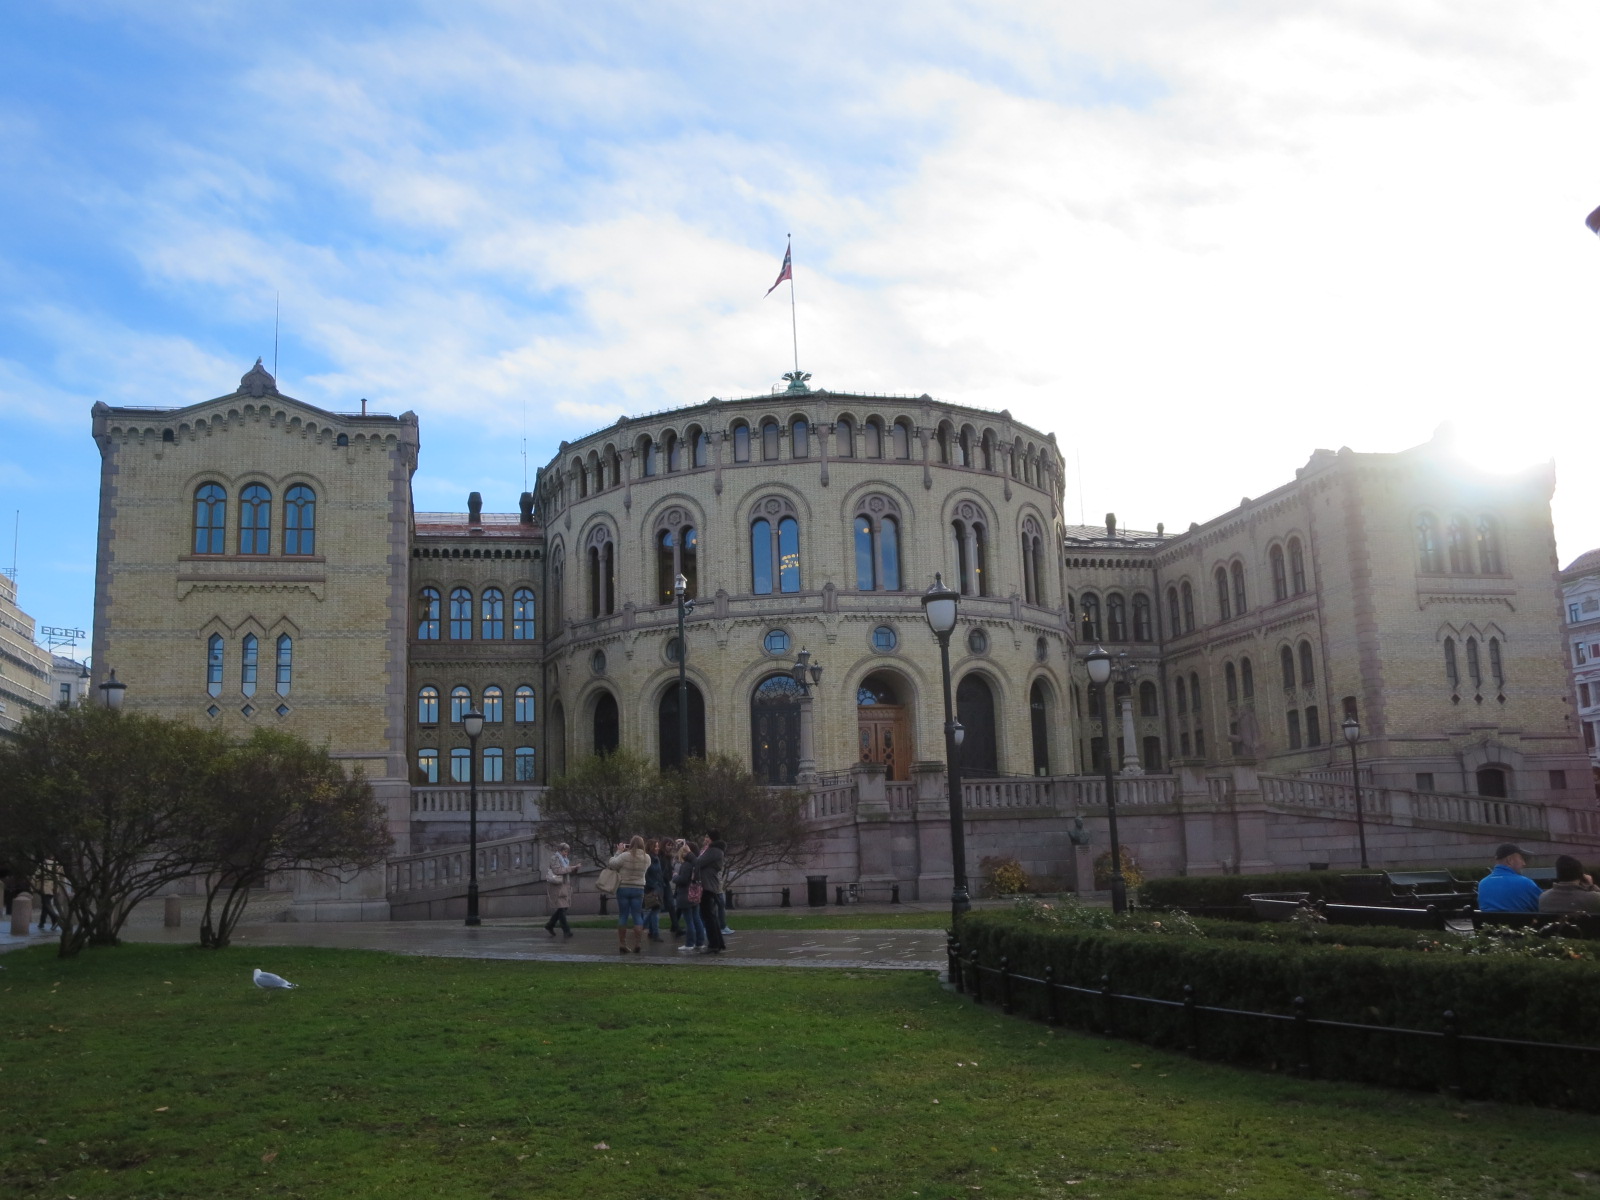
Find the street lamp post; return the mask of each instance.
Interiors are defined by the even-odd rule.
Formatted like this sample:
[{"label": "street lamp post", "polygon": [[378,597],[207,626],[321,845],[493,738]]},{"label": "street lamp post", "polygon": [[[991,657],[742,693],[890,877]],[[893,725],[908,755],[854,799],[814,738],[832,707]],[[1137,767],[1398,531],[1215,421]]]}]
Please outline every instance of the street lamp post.
[{"label": "street lamp post", "polygon": [[957,752],[964,738],[964,730],[953,712],[949,653],[949,641],[956,624],[960,593],[943,586],[941,574],[936,574],[934,584],[921,598],[926,619],[940,646],[945,719],[944,729],[953,876],[951,904],[953,922],[970,909],[966,872],[960,767]]},{"label": "street lamp post", "polygon": [[[686,670],[687,648],[685,632],[686,617],[694,612],[695,601],[688,596],[688,580],[683,573],[675,575],[673,589],[677,610],[677,653],[678,681],[677,685],[678,765],[680,770],[686,769],[689,752],[687,684]],[[680,826],[683,836],[689,835],[688,795],[684,793],[680,814]]]},{"label": "street lamp post", "polygon": [[1110,654],[1098,644],[1085,660],[1091,683],[1099,689],[1102,713],[1104,781],[1108,814],[1111,851],[1111,894],[1113,911],[1120,914],[1127,910],[1126,887],[1121,862],[1114,781],[1112,768],[1111,697],[1110,681],[1112,673],[1112,662]]},{"label": "street lamp post", "polygon": [[117,680],[114,668],[110,672],[108,680],[100,685],[100,689],[105,707],[113,711],[120,710],[122,705],[127,685]]},{"label": "street lamp post", "polygon": [[466,926],[477,926],[481,924],[479,912],[479,894],[476,866],[477,838],[477,769],[476,746],[483,729],[485,719],[482,713],[473,708],[462,716],[462,726],[469,739],[470,747],[468,767],[470,804],[469,831],[469,877],[467,895],[467,912],[465,922]]},{"label": "street lamp post", "polygon": [[1350,752],[1361,867],[1366,870],[1369,866],[1364,826],[1364,814],[1363,795],[1358,766],[1357,747],[1361,732],[1359,722],[1355,716],[1351,715],[1345,719],[1342,725],[1343,734],[1349,746]]}]

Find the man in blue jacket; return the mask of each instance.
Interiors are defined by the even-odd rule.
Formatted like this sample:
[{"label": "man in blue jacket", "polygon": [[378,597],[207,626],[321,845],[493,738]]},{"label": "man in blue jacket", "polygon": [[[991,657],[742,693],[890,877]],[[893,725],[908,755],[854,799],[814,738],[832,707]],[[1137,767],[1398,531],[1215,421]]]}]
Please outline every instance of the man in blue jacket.
[{"label": "man in blue jacket", "polygon": [[1479,910],[1487,912],[1538,912],[1541,891],[1536,883],[1520,874],[1526,864],[1523,852],[1515,844],[1501,844],[1496,851],[1496,862],[1489,875],[1478,883],[1477,904]]}]

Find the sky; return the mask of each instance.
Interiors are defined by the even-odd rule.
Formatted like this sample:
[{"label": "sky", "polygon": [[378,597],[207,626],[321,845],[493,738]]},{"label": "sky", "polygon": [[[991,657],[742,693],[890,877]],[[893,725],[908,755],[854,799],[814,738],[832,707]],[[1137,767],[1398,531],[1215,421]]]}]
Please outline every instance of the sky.
[{"label": "sky", "polygon": [[764,297],[792,233],[800,365],[818,388],[920,395],[1001,410],[1057,435],[1067,466],[1067,516],[1181,530],[1290,480],[1315,448],[1399,451],[1453,421],[1469,462],[1496,471],[1555,460],[1554,518],[1562,563],[1600,544],[1600,478],[1586,462],[1600,247],[1582,220],[1600,201],[1600,5],[1416,0],[832,3],[295,2],[36,2],[0,6],[0,565],[17,564],[21,606],[43,624],[90,628],[99,458],[88,423],[92,403],[182,406],[230,392],[258,355],[275,362],[281,391],[332,410],[417,411],[423,432],[417,508],[461,511],[471,489],[504,512],[560,443],[625,415],[771,390],[792,362],[788,289]]}]

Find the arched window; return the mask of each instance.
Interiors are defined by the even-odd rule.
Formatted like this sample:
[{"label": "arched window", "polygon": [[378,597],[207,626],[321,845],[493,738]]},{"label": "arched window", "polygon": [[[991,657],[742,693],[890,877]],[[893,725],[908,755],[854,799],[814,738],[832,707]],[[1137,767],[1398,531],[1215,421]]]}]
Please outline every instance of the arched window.
[{"label": "arched window", "polygon": [[[1197,673],[1190,673],[1190,705],[1192,713],[1198,718],[1201,712],[1201,695],[1200,682]],[[1203,753],[1203,749],[1197,744],[1197,753]]]},{"label": "arched window", "polygon": [[774,589],[774,562],[773,525],[765,519],[757,519],[751,525],[752,591],[756,594],[771,594]]},{"label": "arched window", "polygon": [[809,457],[809,424],[805,417],[797,416],[790,421],[791,456],[796,459],[803,459]]},{"label": "arched window", "polygon": [[450,612],[450,639],[455,640],[471,640],[473,630],[473,596],[469,589],[458,587],[451,591],[449,600]]},{"label": "arched window", "polygon": [[1294,653],[1287,645],[1280,649],[1280,662],[1282,677],[1282,686],[1287,691],[1293,691],[1295,687],[1295,660]]},{"label": "arched window", "polygon": [[1246,656],[1240,660],[1240,685],[1243,699],[1248,700],[1254,697],[1254,683],[1252,661]]},{"label": "arched window", "polygon": [[564,578],[564,547],[558,542],[551,552],[549,569],[552,629],[558,634],[562,630],[565,607]]},{"label": "arched window", "polygon": [[864,423],[863,428],[864,452],[865,457],[873,459],[883,458],[883,433],[881,423],[875,418],[871,418]]},{"label": "arched window", "polygon": [[796,593],[801,590],[801,570],[797,519],[791,515],[783,515],[788,507],[786,502],[773,498],[757,505],[757,511],[769,514],[757,517],[751,525],[752,591],[757,594]]},{"label": "arched window", "polygon": [[962,427],[957,447],[957,466],[970,467],[975,466],[975,451],[976,433],[972,426],[968,425]]},{"label": "arched window", "polygon": [[692,427],[693,467],[702,468],[710,465],[711,449],[711,437],[709,432]]},{"label": "arched window", "polygon": [[439,780],[439,756],[436,748],[419,748],[417,760],[418,777],[422,784],[437,784]]},{"label": "arched window", "polygon": [[1273,545],[1269,552],[1269,558],[1274,598],[1277,602],[1284,600],[1288,597],[1288,580],[1283,549],[1280,545]]},{"label": "arched window", "polygon": [[513,592],[513,640],[534,640],[536,636],[536,605],[534,592],[531,588],[521,587]]},{"label": "arched window", "polygon": [[1101,641],[1099,597],[1093,593],[1084,593],[1081,598],[1082,620],[1082,639],[1086,642],[1097,642]]},{"label": "arched window", "polygon": [[688,523],[689,515],[683,509],[669,509],[658,519],[655,537],[657,582],[657,603],[664,605],[676,604],[675,582],[680,572],[686,579],[686,599],[698,596],[698,536],[695,527]]},{"label": "arched window", "polygon": [[789,674],[782,673],[768,676],[757,685],[751,697],[752,771],[760,782],[767,785],[786,786],[795,782],[800,761],[801,688]]},{"label": "arched window", "polygon": [[589,614],[592,619],[616,612],[616,581],[615,546],[609,526],[595,527],[589,535],[586,555],[589,587]]},{"label": "arched window", "polygon": [[1108,637],[1112,642],[1127,642],[1126,605],[1124,597],[1119,593],[1110,593],[1106,601]]},{"label": "arched window", "polygon": [[955,698],[957,719],[965,729],[964,739],[958,753],[962,773],[969,777],[987,777],[997,775],[999,742],[994,693],[986,680],[980,674],[968,673],[957,685]]},{"label": "arched window", "polygon": [[1492,517],[1486,515],[1479,518],[1477,529],[1477,544],[1479,571],[1486,574],[1498,574],[1502,572],[1499,544],[1500,540],[1497,524]]},{"label": "arched window", "polygon": [[291,691],[293,668],[293,641],[289,634],[279,635],[276,644],[276,693],[282,697],[287,697]]},{"label": "arched window", "polygon": [[485,640],[500,640],[504,638],[504,596],[502,590],[496,587],[485,588],[481,596],[480,637]]},{"label": "arched window", "polygon": [[936,437],[938,461],[944,465],[950,465],[952,461],[952,447],[953,433],[949,422],[939,424]]},{"label": "arched window", "polygon": [[1447,532],[1449,568],[1451,573],[1473,573],[1473,561],[1466,518],[1457,514],[1451,517]]},{"label": "arched window", "polygon": [[891,428],[891,451],[894,458],[903,460],[911,458],[911,433],[910,426],[904,419],[896,421]]},{"label": "arched window", "polygon": [[441,631],[441,595],[437,588],[425,587],[419,591],[417,636],[418,640],[439,640]]},{"label": "arched window", "polygon": [[247,697],[253,697],[256,691],[259,661],[259,643],[256,635],[250,634],[243,638],[242,644],[240,690]]},{"label": "arched window", "polygon": [[1225,691],[1226,699],[1229,704],[1237,703],[1238,697],[1237,668],[1230,662],[1225,665],[1224,671]]},{"label": "arched window", "polygon": [[224,666],[224,640],[220,634],[212,634],[208,640],[206,687],[207,693],[213,697],[219,697],[222,689]]},{"label": "arched window", "polygon": [[1183,633],[1192,632],[1194,625],[1194,610],[1193,591],[1190,583],[1186,579],[1181,585],[1181,591],[1183,615]]},{"label": "arched window", "polygon": [[1152,718],[1159,716],[1158,695],[1156,685],[1152,682],[1147,680],[1141,682],[1139,686],[1139,698],[1140,716]]},{"label": "arched window", "polygon": [[1469,636],[1466,640],[1466,653],[1468,676],[1475,690],[1481,689],[1482,683],[1482,675],[1478,639]]},{"label": "arched window", "polygon": [[1236,615],[1243,616],[1247,610],[1244,570],[1241,563],[1236,561],[1232,564],[1231,571],[1233,590],[1234,610]]},{"label": "arched window", "polygon": [[482,753],[482,783],[500,783],[504,781],[504,753],[502,748],[496,747],[486,747]]},{"label": "arched window", "polygon": [[306,485],[296,485],[288,490],[285,497],[284,554],[289,555],[315,555],[316,517],[316,500],[314,491]]},{"label": "arched window", "polygon": [[1216,568],[1214,576],[1220,620],[1225,621],[1230,619],[1232,615],[1229,585],[1226,568],[1220,566]]},{"label": "arched window", "polygon": [[985,430],[980,441],[981,463],[983,470],[992,472],[994,468],[994,461],[995,439],[992,431]]},{"label": "arched window", "polygon": [[1491,675],[1497,689],[1503,689],[1505,684],[1500,639],[1491,637],[1488,641],[1488,645]]},{"label": "arched window", "polygon": [[589,488],[588,483],[589,478],[588,471],[582,459],[578,458],[573,461],[571,472],[577,488],[578,498],[587,498]]},{"label": "arched window", "polygon": [[683,444],[673,431],[668,430],[663,435],[663,451],[667,472],[677,472],[683,468]]},{"label": "arched window", "polygon": [[471,783],[471,777],[472,766],[469,748],[453,748],[450,752],[450,769],[452,781],[456,783]]},{"label": "arched window", "polygon": [[1419,570],[1428,573],[1436,573],[1442,570],[1438,524],[1437,518],[1431,513],[1423,513],[1418,516],[1417,533],[1419,560]]},{"label": "arched window", "polygon": [[239,550],[240,555],[270,555],[271,529],[271,493],[264,485],[252,484],[241,492],[240,507]]},{"label": "arched window", "polygon": [[[688,758],[705,758],[705,704],[703,694],[693,682],[686,681],[681,698],[678,684],[675,680],[665,688],[658,702],[658,760],[662,771],[680,768],[685,752]],[[684,744],[680,745],[679,698],[685,701],[687,719],[682,730]]]},{"label": "arched window", "polygon": [[746,463],[750,461],[751,443],[751,437],[748,425],[741,423],[733,428],[733,459],[735,463]]},{"label": "arched window", "polygon": [[1149,595],[1137,592],[1132,599],[1133,628],[1132,633],[1135,642],[1149,642],[1153,640],[1152,605]]},{"label": "arched window", "polygon": [[450,719],[452,723],[459,724],[467,712],[471,710],[472,704],[470,689],[463,685],[458,685],[452,688],[450,695]]},{"label": "arched window", "polygon": [[762,457],[764,461],[778,461],[780,454],[780,430],[776,421],[770,419],[762,423],[761,433]]},{"label": "arched window", "polygon": [[897,592],[901,586],[899,531],[895,505],[885,497],[876,496],[866,499],[854,522],[854,549],[858,591],[884,590]]},{"label": "arched window", "polygon": [[1295,595],[1303,594],[1307,588],[1304,556],[1301,541],[1297,538],[1290,538],[1288,545],[1291,590]]},{"label": "arched window", "polygon": [[987,552],[986,524],[979,509],[971,502],[965,502],[958,507],[957,519],[953,520],[950,527],[955,551],[955,565],[962,595],[988,595],[986,566]]},{"label": "arched window", "polygon": [[225,554],[226,510],[226,492],[221,486],[214,483],[208,483],[199,487],[195,494],[194,537],[194,554]]},{"label": "arched window", "polygon": [[1044,586],[1043,557],[1043,538],[1037,523],[1031,516],[1024,520],[1021,538],[1021,552],[1023,568],[1024,594],[1025,603],[1043,605],[1047,603]]},{"label": "arched window", "polygon": [[783,517],[778,524],[779,590],[784,593],[798,593],[801,589],[800,558],[798,538],[798,521],[792,517]]},{"label": "arched window", "polygon": [[1313,650],[1310,641],[1303,640],[1299,645],[1300,682],[1302,687],[1309,689],[1314,685],[1315,681]]},{"label": "arched window", "polygon": [[1049,765],[1049,718],[1046,689],[1043,680],[1036,680],[1031,687],[1029,699],[1033,768],[1035,776],[1048,776],[1050,772]]},{"label": "arched window", "polygon": [[1444,642],[1444,655],[1447,680],[1453,693],[1459,689],[1459,674],[1457,660],[1456,645],[1454,639],[1447,637]]},{"label": "arched window", "polygon": [[429,685],[419,689],[418,696],[417,721],[419,725],[434,725],[438,723],[439,715],[439,693],[436,687]]},{"label": "arched window", "polygon": [[524,746],[515,748],[515,781],[521,783],[531,783],[536,782],[536,753],[533,747]]},{"label": "arched window", "polygon": [[1187,713],[1188,707],[1187,690],[1183,676],[1179,673],[1174,680],[1174,695],[1176,712],[1181,715]]},{"label": "arched window", "polygon": [[653,477],[658,473],[657,450],[656,443],[646,434],[640,438],[638,445],[638,451],[641,464],[641,476],[646,477]]},{"label": "arched window", "polygon": [[519,724],[532,724],[535,720],[535,694],[531,685],[523,684],[516,687],[514,694],[514,721]]},{"label": "arched window", "polygon": [[1321,729],[1318,709],[1314,706],[1308,706],[1305,710],[1306,738],[1308,747],[1318,747],[1322,741]]},{"label": "arched window", "polygon": [[849,417],[840,417],[835,424],[835,434],[836,456],[842,458],[855,457],[855,432],[853,424]]},{"label": "arched window", "polygon": [[1176,588],[1169,587],[1167,594],[1168,622],[1168,636],[1175,637],[1182,632],[1182,626],[1180,613],[1178,592]]}]

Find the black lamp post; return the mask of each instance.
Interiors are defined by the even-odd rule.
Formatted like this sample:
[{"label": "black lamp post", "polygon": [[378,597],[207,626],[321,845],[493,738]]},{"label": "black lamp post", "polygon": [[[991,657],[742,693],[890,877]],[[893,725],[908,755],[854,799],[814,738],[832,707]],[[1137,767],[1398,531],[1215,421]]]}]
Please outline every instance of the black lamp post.
[{"label": "black lamp post", "polygon": [[[685,619],[694,612],[695,600],[687,596],[688,580],[683,573],[675,575],[673,589],[677,610],[677,650],[678,682],[677,686],[678,766],[680,770],[686,769],[689,753],[687,682],[686,671],[687,647],[685,632]],[[680,812],[680,828],[683,836],[689,836],[689,816],[687,795],[685,795]]]},{"label": "black lamp post", "polygon": [[482,732],[485,720],[483,714],[474,708],[463,715],[462,726],[469,739],[470,747],[468,767],[469,773],[470,814],[469,837],[469,878],[467,894],[467,913],[465,921],[466,926],[477,926],[481,924],[479,912],[479,894],[476,867],[477,833],[477,767],[476,748],[478,739]]},{"label": "black lamp post", "polygon": [[105,707],[113,711],[120,710],[122,705],[127,685],[117,680],[114,668],[110,673],[108,680],[100,685],[100,689]]},{"label": "black lamp post", "polygon": [[1342,724],[1342,730],[1350,751],[1361,867],[1366,870],[1369,866],[1364,827],[1364,813],[1363,796],[1358,764],[1357,747],[1361,732],[1359,722],[1355,716],[1351,714]]},{"label": "black lamp post", "polygon": [[1102,712],[1104,781],[1108,814],[1111,851],[1111,893],[1113,912],[1124,913],[1127,907],[1126,888],[1121,861],[1112,760],[1114,743],[1112,735],[1111,714],[1112,695],[1110,685],[1112,662],[1110,654],[1098,644],[1086,657],[1085,661],[1091,684],[1099,689]]},{"label": "black lamp post", "polygon": [[801,689],[802,694],[809,694],[812,686],[820,684],[823,668],[820,663],[815,664],[811,663],[811,653],[803,647],[798,653],[796,661],[791,668],[792,676]]},{"label": "black lamp post", "polygon": [[953,922],[970,909],[966,872],[960,767],[957,752],[964,738],[964,729],[954,717],[948,647],[957,620],[959,593],[942,585],[942,574],[936,574],[934,584],[921,598],[926,619],[940,646],[945,719],[944,728],[953,875],[951,904]]}]

